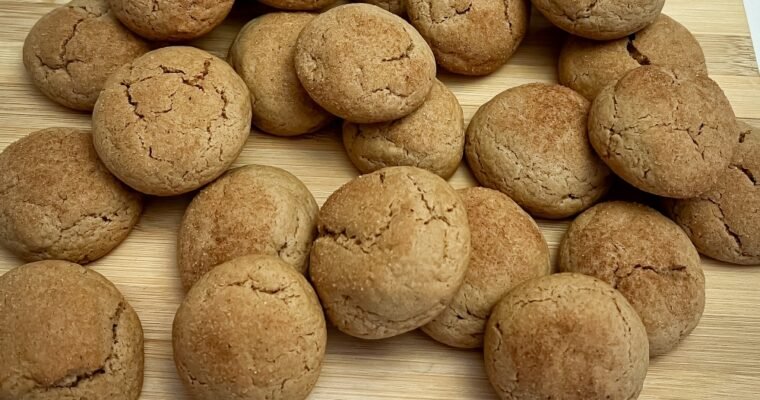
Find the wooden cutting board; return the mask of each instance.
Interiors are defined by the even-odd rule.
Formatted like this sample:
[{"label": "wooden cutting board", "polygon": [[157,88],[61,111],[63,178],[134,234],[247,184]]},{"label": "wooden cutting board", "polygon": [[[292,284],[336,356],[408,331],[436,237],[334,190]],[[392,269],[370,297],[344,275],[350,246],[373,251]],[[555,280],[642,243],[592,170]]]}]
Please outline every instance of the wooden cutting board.
[{"label": "wooden cutting board", "polygon": [[[707,285],[707,306],[700,326],[672,353],[653,360],[641,399],[760,399],[760,267],[731,267],[705,258]],[[480,352],[454,350],[440,345],[418,332],[383,341],[372,342],[353,339],[331,329],[322,376],[310,399],[496,399],[484,374]],[[92,267],[114,281],[137,311],[145,331],[146,370],[142,400],[189,398],[176,377],[171,348],[171,324],[182,295],[175,259],[175,243],[179,220],[191,196],[148,200],[145,215],[126,242]],[[723,87],[740,118],[760,128],[760,77],[741,0],[668,0],[664,11],[691,30],[704,47],[711,76]],[[35,89],[22,69],[21,52],[25,35],[38,18],[63,1],[42,0],[0,0],[0,149],[35,130],[53,126],[90,127],[89,115],[72,112],[52,103]],[[342,184],[358,174],[345,156],[336,128],[298,139],[279,139],[254,131],[236,165],[259,163],[282,167],[306,182],[320,204]],[[556,82],[555,63],[563,35],[535,14],[528,39],[506,66],[487,78],[470,78],[445,75],[441,77],[457,94],[468,120],[479,106],[496,94],[512,86],[537,81]],[[254,0],[238,0],[248,5],[236,7],[227,23],[202,40],[192,44],[222,56],[242,24],[256,15]],[[541,222],[541,227],[551,247],[555,251],[568,222]],[[450,181],[457,188],[475,184],[464,165]],[[5,251],[0,250],[0,273],[23,263]]]}]

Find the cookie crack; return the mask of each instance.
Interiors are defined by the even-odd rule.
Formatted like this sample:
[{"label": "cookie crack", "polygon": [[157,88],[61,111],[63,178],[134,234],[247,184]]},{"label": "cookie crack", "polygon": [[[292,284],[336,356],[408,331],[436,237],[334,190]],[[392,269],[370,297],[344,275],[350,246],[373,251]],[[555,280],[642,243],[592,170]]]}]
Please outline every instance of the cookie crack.
[{"label": "cookie crack", "polygon": [[627,50],[630,57],[636,61],[639,65],[643,66],[647,65],[651,65],[651,62],[647,56],[645,55],[636,47],[635,43],[636,37],[636,33],[629,35],[627,42]]},{"label": "cookie crack", "polygon": [[379,240],[391,227],[392,222],[396,215],[393,202],[388,206],[389,210],[385,223],[377,229],[370,235],[360,239],[357,234],[349,235],[345,227],[339,230],[336,230],[324,225],[318,227],[319,234],[320,238],[328,238],[347,250],[352,250],[350,246],[358,247],[364,254],[370,254],[372,248],[376,246]]},{"label": "cookie crack", "polygon": [[675,264],[665,267],[661,267],[650,265],[640,264],[636,264],[631,267],[631,270],[624,274],[620,272],[628,266],[623,265],[619,265],[615,267],[613,274],[615,278],[612,284],[613,288],[618,289],[622,283],[624,281],[629,278],[638,271],[651,271],[658,275],[661,275],[671,273],[687,273],[687,266]]},{"label": "cookie crack", "polygon": [[410,53],[414,51],[415,47],[415,46],[414,42],[413,42],[410,37],[410,42],[406,49],[400,54],[401,55],[384,58],[382,58],[382,62],[391,62],[398,61],[411,58],[410,57]]},{"label": "cookie crack", "polygon": [[730,168],[738,171],[744,174],[747,178],[751,182],[753,186],[757,186],[758,184],[756,179],[754,175],[749,169],[737,164],[738,165],[732,165]]},{"label": "cookie crack", "polygon": [[223,285],[222,287],[237,287],[250,290],[254,293],[271,296],[286,303],[290,300],[299,297],[297,294],[293,294],[291,290],[293,284],[289,284],[272,288],[261,286],[257,281],[250,277],[247,277],[247,279]]},{"label": "cookie crack", "polygon": [[719,214],[719,218],[724,227],[725,231],[734,241],[736,245],[734,252],[740,255],[745,256],[751,256],[745,253],[743,249],[743,242],[741,237],[738,233],[734,231],[732,227],[727,223],[725,213],[720,202],[710,198],[707,198],[708,201],[714,204],[717,208]]}]

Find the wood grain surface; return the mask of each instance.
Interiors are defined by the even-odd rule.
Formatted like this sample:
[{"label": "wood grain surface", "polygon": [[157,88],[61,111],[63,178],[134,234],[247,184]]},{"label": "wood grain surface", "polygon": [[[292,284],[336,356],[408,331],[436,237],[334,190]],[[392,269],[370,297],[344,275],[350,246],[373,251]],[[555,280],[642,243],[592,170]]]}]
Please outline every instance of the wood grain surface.
[{"label": "wood grain surface", "polygon": [[[704,259],[707,282],[707,306],[700,326],[672,353],[653,360],[641,399],[760,399],[760,267],[732,267]],[[389,340],[374,342],[355,340],[334,330],[330,331],[327,357],[319,383],[310,399],[496,399],[484,375],[480,352],[449,349],[416,332]],[[109,255],[91,266],[116,283],[137,311],[145,329],[146,372],[142,400],[188,398],[176,376],[172,359],[171,324],[182,295],[175,259],[175,243],[179,220],[191,196],[167,199],[150,199],[142,220],[125,243]],[[664,11],[691,30],[704,47],[711,76],[723,87],[739,117],[760,127],[760,77],[741,0],[667,0]],[[53,126],[89,127],[90,115],[69,111],[51,102],[34,88],[21,65],[22,41],[35,21],[62,1],[26,0],[0,0],[0,149],[33,131]],[[320,204],[340,185],[357,175],[344,153],[336,128],[298,139],[279,139],[254,131],[236,165],[258,163],[282,167],[306,182]],[[531,30],[523,46],[503,69],[486,78],[441,77],[459,97],[468,120],[480,105],[508,87],[535,81],[556,81],[555,62],[563,35],[534,13]],[[207,37],[192,44],[224,57],[228,47],[241,25],[262,11],[252,0],[240,0],[227,22]],[[540,222],[551,248],[555,251],[568,222]],[[475,184],[464,164],[450,182],[457,188]],[[0,250],[0,273],[23,263],[5,251]]]}]

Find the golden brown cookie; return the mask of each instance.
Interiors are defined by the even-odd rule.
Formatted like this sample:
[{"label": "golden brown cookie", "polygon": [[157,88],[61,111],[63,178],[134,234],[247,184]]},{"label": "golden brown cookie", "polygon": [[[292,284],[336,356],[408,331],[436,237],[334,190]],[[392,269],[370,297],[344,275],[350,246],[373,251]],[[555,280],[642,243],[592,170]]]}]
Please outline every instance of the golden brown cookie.
[{"label": "golden brown cookie", "polygon": [[496,306],[486,328],[484,353],[487,374],[499,397],[505,400],[538,399],[586,400],[591,399],[636,399],[641,392],[649,363],[647,336],[641,320],[629,303],[619,292],[600,280],[578,274],[557,274],[532,280],[514,289]]},{"label": "golden brown cookie", "polygon": [[317,131],[332,121],[334,117],[313,101],[302,86],[296,74],[294,63],[294,57],[297,38],[303,27],[315,18],[315,14],[303,13],[282,13],[266,14],[253,20],[242,28],[229,50],[229,62],[246,83],[250,91],[253,105],[253,124],[266,132],[280,136],[293,136]]},{"label": "golden brown cookie", "polygon": [[87,111],[92,110],[99,94],[108,77],[120,67],[150,50],[148,44],[133,34],[118,22],[109,9],[106,0],[74,0],[64,6],[55,9],[41,18],[30,31],[25,40],[23,50],[23,59],[24,65],[35,85],[47,96],[58,103],[73,109]]},{"label": "golden brown cookie", "polygon": [[346,121],[343,126],[343,144],[352,163],[363,173],[369,173],[388,166],[412,166],[425,169],[447,179],[455,173],[462,159],[464,148],[464,121],[462,109],[455,95],[441,82],[436,80],[432,90],[421,107],[409,115],[397,121],[372,124],[357,124]]},{"label": "golden brown cookie", "polygon": [[535,221],[511,199],[498,191],[478,187],[459,190],[466,209],[471,233],[472,250],[471,257],[463,286],[448,307],[431,322],[422,327],[423,331],[438,341],[454,347],[465,348],[482,348],[485,326],[493,307],[511,290],[525,281],[551,273],[551,263],[548,245]]},{"label": "golden brown cookie", "polygon": [[22,259],[28,261],[60,259],[84,264],[104,256],[123,241],[138,221],[142,210],[142,197],[117,180],[99,160],[93,147],[91,135],[87,132],[69,128],[52,128],[32,133],[7,147],[0,155],[0,244]]},{"label": "golden brown cookie", "polygon": [[530,4],[528,0],[469,0],[454,2],[446,0],[409,0],[406,5],[410,21],[430,45],[439,65],[450,72],[467,75],[485,75],[493,72],[506,63],[521,43],[527,31],[530,14]]},{"label": "golden brown cookie", "polygon": [[132,31],[150,40],[171,41],[182,41],[194,39],[206,34],[222,23],[231,9],[235,0],[109,0],[110,5],[117,18]]},{"label": "golden brown cookie", "polygon": [[546,218],[566,218],[592,206],[608,189],[611,183],[610,171],[595,154],[588,141],[587,134],[587,115],[590,103],[576,92],[559,85],[537,83],[515,87],[500,94],[480,108],[471,121],[467,130],[465,147],[468,162],[477,180],[484,186],[499,190],[508,195],[534,216]]},{"label": "golden brown cookie", "polygon": [[93,133],[95,148],[106,166],[124,182],[141,192],[161,196],[177,195],[194,190],[214,180],[232,164],[242,150],[250,131],[252,108],[248,89],[243,81],[228,64],[205,51],[190,47],[166,47],[149,53],[124,66],[108,80],[95,108],[93,116]]},{"label": "golden brown cookie", "polygon": [[708,77],[686,75],[654,66],[643,66],[626,73],[618,82],[603,89],[593,103],[589,116],[589,138],[600,157],[619,176],[638,189],[664,197],[689,198],[703,194],[715,185],[719,176],[728,166],[738,139],[738,130],[732,107],[720,87]]},{"label": "golden brown cookie", "polygon": [[186,296],[175,317],[172,334],[175,364],[180,377],[193,398],[200,400],[234,399],[245,400],[276,399],[301,400],[306,398],[317,382],[325,352],[327,335],[324,315],[316,294],[305,278],[277,257],[265,256],[246,256],[224,263],[202,277]]},{"label": "golden brown cookie", "polygon": [[677,225],[653,209],[635,203],[609,202],[597,205],[581,215],[572,223],[563,240],[559,252],[559,266],[561,271],[581,273],[599,278],[610,284],[622,293],[638,312],[648,332],[650,353],[654,357],[669,352],[697,326],[705,306],[705,280],[700,263],[699,255],[687,236]]},{"label": "golden brown cookie", "polygon": [[366,339],[382,339],[405,333],[427,324],[452,301],[463,282],[470,255],[470,233],[465,208],[460,197],[446,181],[427,171],[412,167],[390,167],[354,179],[333,193],[324,204],[318,216],[318,234],[311,253],[310,275],[328,316],[336,327],[347,334]]},{"label": "golden brown cookie", "polygon": [[219,264],[237,257],[252,254],[261,254],[278,256],[301,273],[305,273],[308,267],[309,252],[316,233],[316,220],[318,205],[307,187],[297,178],[285,170],[269,166],[249,165],[230,171],[201,191],[191,202],[184,215],[178,236],[178,264],[183,285],[186,291],[204,274]]},{"label": "golden brown cookie", "polygon": [[574,35],[595,40],[610,40],[622,38],[640,30],[653,22],[660,13],[666,0],[615,0],[609,1],[587,0],[532,0],[533,5],[552,23],[562,29]]},{"label": "golden brown cookie", "polygon": [[143,331],[138,316],[115,286],[95,271],[64,261],[40,261],[15,268],[0,277],[0,373],[0,398],[32,400],[91,399],[137,400],[142,389],[144,361]]},{"label": "golden brown cookie", "polygon": [[374,5],[392,13],[403,17],[406,13],[406,9],[405,0],[361,0],[360,2],[369,4]]},{"label": "golden brown cookie", "polygon": [[336,7],[320,15],[304,28],[298,40],[295,58],[296,72],[305,89],[316,102],[333,114],[355,123],[369,123],[384,122],[399,119],[411,113],[423,104],[434,83],[436,72],[435,59],[429,46],[414,28],[401,18],[378,7],[366,4],[349,4]]}]

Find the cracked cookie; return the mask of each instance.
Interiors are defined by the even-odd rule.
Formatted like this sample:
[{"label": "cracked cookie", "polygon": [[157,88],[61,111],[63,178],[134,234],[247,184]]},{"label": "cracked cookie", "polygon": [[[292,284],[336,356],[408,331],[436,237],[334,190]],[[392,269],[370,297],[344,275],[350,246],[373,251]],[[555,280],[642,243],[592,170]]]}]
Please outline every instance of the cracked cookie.
[{"label": "cracked cookie", "polygon": [[423,331],[436,340],[450,346],[462,348],[482,348],[485,326],[492,309],[509,291],[525,281],[552,273],[548,246],[536,222],[509,197],[497,191],[484,188],[469,188],[459,191],[465,206],[470,226],[472,247],[471,257],[463,285],[450,305],[431,322],[422,327]]},{"label": "cracked cookie", "polygon": [[307,187],[297,178],[285,170],[269,166],[250,165],[230,171],[201,191],[188,206],[181,223],[178,240],[178,264],[184,288],[188,290],[204,274],[219,264],[237,257],[252,254],[262,254],[278,256],[301,273],[305,273],[308,267],[309,252],[315,236],[318,205]]},{"label": "cracked cookie", "polygon": [[760,129],[754,128],[744,123],[740,123],[740,135],[737,148],[730,165],[721,175],[716,186],[707,193],[693,199],[668,201],[667,206],[670,215],[687,233],[701,254],[723,261],[743,265],[760,265],[760,209],[760,185],[758,181],[760,177]]},{"label": "cracked cookie", "polygon": [[619,292],[600,280],[578,274],[557,274],[532,280],[511,291],[495,308],[486,328],[484,355],[486,370],[490,381],[500,398],[505,400],[540,399],[585,400],[590,399],[636,399],[641,391],[649,364],[647,337],[641,320],[629,303]]},{"label": "cracked cookie", "polygon": [[331,113],[351,122],[360,123],[373,123],[391,121],[404,117],[421,106],[432,88],[436,73],[435,59],[429,46],[414,28],[401,18],[378,7],[366,4],[349,4],[334,8],[318,16],[304,28],[298,39],[295,57],[297,75],[306,90],[315,101]]},{"label": "cracked cookie", "polygon": [[392,13],[403,17],[406,13],[406,9],[405,0],[362,0],[359,2],[370,4],[381,8]]},{"label": "cracked cookie", "polygon": [[558,258],[560,271],[581,273],[599,278],[610,284],[622,293],[637,311],[648,331],[650,356],[662,355],[670,351],[698,325],[705,306],[705,281],[698,253],[683,230],[670,220],[653,209],[635,203],[609,202],[597,205],[579,216],[570,226],[560,246]]},{"label": "cracked cookie", "polygon": [[447,179],[455,173],[462,159],[464,148],[464,121],[462,109],[455,95],[441,82],[436,79],[435,83],[426,100],[421,107],[407,116],[395,121],[372,124],[357,124],[346,121],[343,126],[343,143],[352,162],[362,173],[368,173],[388,166],[412,166],[425,169]]},{"label": "cracked cookie", "polygon": [[172,334],[175,364],[180,377],[193,398],[200,400],[232,399],[245,400],[278,399],[304,400],[317,382],[325,352],[327,336],[325,319],[318,298],[304,276],[275,256],[245,256],[222,264],[201,278],[187,294],[175,317]]},{"label": "cracked cookie", "polygon": [[118,181],[99,160],[93,147],[91,135],[87,132],[69,128],[50,128],[30,134],[7,147],[0,155],[0,244],[25,261],[58,259],[81,263],[91,262],[105,255],[122,242],[139,220],[142,209],[142,197]]},{"label": "cracked cookie", "polygon": [[685,73],[707,75],[704,53],[698,41],[684,26],[662,13],[652,24],[626,38],[610,41],[596,41],[573,36],[569,37],[560,54],[558,68],[560,83],[577,91],[592,101],[604,87],[618,80],[627,72],[642,65],[655,65],[673,69],[679,69]]},{"label": "cracked cookie", "polygon": [[574,35],[595,40],[612,40],[622,38],[642,29],[654,21],[660,13],[666,0],[612,0],[608,1],[592,0],[532,0],[533,5],[551,22],[558,27]]},{"label": "cracked cookie", "polygon": [[141,36],[150,40],[165,41],[184,41],[197,38],[208,33],[221,24],[232,8],[234,0],[109,0],[110,6],[118,19],[131,30]]},{"label": "cracked cookie", "polygon": [[144,362],[143,330],[137,315],[127,301],[113,284],[96,272],[68,262],[53,260],[32,263],[15,268],[0,277],[0,377],[0,398],[45,400],[68,399],[94,399],[137,400],[142,390]]},{"label": "cracked cookie", "polygon": [[470,255],[470,233],[464,204],[454,189],[440,177],[422,169],[411,167],[390,167],[354,179],[331,195],[320,210],[317,223],[318,235],[312,248],[310,274],[328,316],[336,327],[347,334],[364,339],[382,339],[402,334],[427,324],[452,301],[463,282]]},{"label": "cracked cookie", "polygon": [[576,92],[559,85],[536,83],[512,88],[498,95],[480,108],[472,119],[467,130],[465,147],[467,159],[474,175],[483,186],[499,190],[509,196],[534,216],[559,219],[571,216],[593,205],[609,188],[612,181],[610,171],[595,154],[588,141],[587,134],[587,114],[590,103]]},{"label": "cracked cookie", "polygon": [[604,162],[620,177],[639,189],[660,196],[674,198],[691,198],[705,193],[715,185],[719,176],[728,166],[739,136],[734,113],[728,100],[719,86],[707,76],[694,76],[654,66],[641,66],[627,73],[618,81],[602,90],[594,101],[589,114],[589,137],[593,146]]},{"label": "cracked cookie", "polygon": [[316,132],[335,118],[312,100],[299,81],[295,71],[294,58],[296,43],[299,33],[317,15],[306,13],[283,13],[266,14],[253,20],[242,28],[229,50],[229,62],[246,83],[250,91],[253,105],[253,123],[261,130],[279,136],[292,136]]},{"label": "cracked cookie", "polygon": [[194,190],[214,180],[232,164],[242,150],[250,132],[252,107],[248,89],[243,81],[228,64],[205,51],[190,47],[166,47],[149,53],[124,66],[109,79],[96,105],[93,115],[93,133],[95,148],[109,170],[130,186],[144,193],[161,196],[177,195]]},{"label": "cracked cookie", "polygon": [[439,66],[451,72],[466,75],[488,75],[504,65],[517,49],[527,32],[530,14],[529,0],[409,0],[406,5],[410,21],[430,45]]},{"label": "cracked cookie", "polygon": [[120,67],[150,50],[148,44],[121,25],[109,10],[106,0],[74,0],[66,5],[55,9],[40,19],[33,27],[25,39],[23,50],[23,63],[33,82],[43,94],[58,103],[72,109],[84,111],[92,110],[99,94],[108,77]]}]

